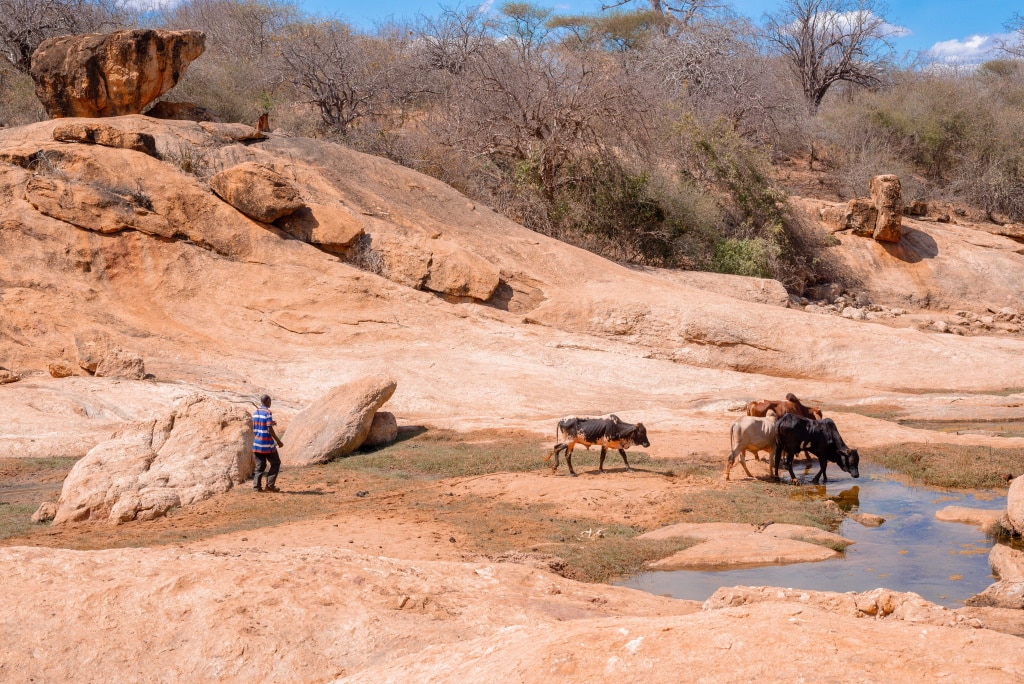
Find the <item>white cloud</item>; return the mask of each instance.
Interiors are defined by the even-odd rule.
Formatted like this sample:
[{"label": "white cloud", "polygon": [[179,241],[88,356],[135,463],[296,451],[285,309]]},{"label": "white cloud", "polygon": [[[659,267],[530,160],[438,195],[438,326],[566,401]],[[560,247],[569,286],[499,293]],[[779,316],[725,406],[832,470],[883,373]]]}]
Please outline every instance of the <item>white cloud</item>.
[{"label": "white cloud", "polygon": [[937,61],[952,64],[975,64],[998,57],[997,49],[1000,42],[1011,38],[1011,34],[993,34],[991,35],[974,35],[961,39],[954,39],[938,42],[926,51],[926,54]]}]

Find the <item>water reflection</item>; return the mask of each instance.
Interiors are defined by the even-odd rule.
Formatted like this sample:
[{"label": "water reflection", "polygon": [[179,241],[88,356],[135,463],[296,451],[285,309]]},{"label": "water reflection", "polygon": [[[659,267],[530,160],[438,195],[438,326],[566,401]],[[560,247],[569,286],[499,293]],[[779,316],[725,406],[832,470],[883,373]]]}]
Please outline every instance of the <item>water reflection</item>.
[{"label": "water reflection", "polygon": [[822,486],[802,486],[790,496],[832,499],[846,512],[864,511],[882,516],[887,520],[881,527],[869,528],[849,519],[843,521],[838,533],[856,542],[842,557],[830,561],[718,571],[672,571],[644,573],[618,583],[656,594],[703,601],[721,586],[764,585],[813,590],[843,591],[865,591],[879,587],[915,592],[934,602],[954,607],[992,583],[987,554],[993,543],[983,532],[969,525],[941,522],[934,518],[934,512],[948,505],[1002,510],[1006,504],[1005,496],[984,492],[977,495],[932,488],[910,487],[877,468],[872,468],[873,472],[865,486],[851,486],[848,478]]}]

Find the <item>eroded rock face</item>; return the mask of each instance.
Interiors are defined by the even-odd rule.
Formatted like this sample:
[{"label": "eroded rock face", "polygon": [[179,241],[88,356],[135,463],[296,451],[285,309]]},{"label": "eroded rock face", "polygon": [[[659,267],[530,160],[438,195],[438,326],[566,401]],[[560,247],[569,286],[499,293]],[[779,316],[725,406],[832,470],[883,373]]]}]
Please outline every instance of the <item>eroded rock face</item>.
[{"label": "eroded rock face", "polygon": [[369,433],[375,412],[393,395],[397,385],[395,381],[383,376],[369,376],[335,388],[295,417],[282,437],[285,446],[281,451],[282,462],[291,465],[305,465],[325,462],[350,454],[361,446]]},{"label": "eroded rock face", "polygon": [[252,475],[252,436],[250,416],[243,408],[194,394],[181,402],[177,408],[161,419],[135,424],[121,430],[110,440],[99,444],[75,464],[65,480],[54,517],[54,524],[85,520],[107,520],[114,523],[158,518],[172,508],[197,502],[227,491]]},{"label": "eroded rock face", "polygon": [[305,206],[294,186],[282,176],[271,169],[252,162],[247,162],[219,172],[211,179],[210,184],[215,193],[225,201],[247,216],[258,221],[269,223],[295,212]]},{"label": "eroded rock face", "polygon": [[74,337],[78,363],[80,367],[90,373],[94,373],[101,362],[113,347],[112,341],[108,335],[100,330],[92,329],[78,332]]},{"label": "eroded rock face", "polygon": [[129,30],[106,34],[92,34],[55,37],[42,42],[32,56],[31,75],[36,85],[36,94],[51,118],[72,117],[103,117],[141,113],[144,107],[174,86],[182,78],[189,63],[201,55],[205,46],[205,35],[198,31]]},{"label": "eroded rock face", "polygon": [[453,297],[468,297],[484,302],[492,296],[500,284],[500,272],[495,266],[482,257],[447,241],[426,239],[416,235],[374,234],[371,246],[381,258],[383,275],[392,281],[411,287]]},{"label": "eroded rock face", "polygon": [[289,234],[305,242],[312,244],[325,251],[333,253],[345,253],[364,233],[362,224],[351,212],[339,207],[320,204],[311,204],[277,220],[276,225]]},{"label": "eroded rock face", "polygon": [[1017,534],[1024,534],[1024,476],[1016,478],[1012,481],[1008,490],[1007,497],[1006,523],[1011,531]]},{"label": "eroded rock face", "polygon": [[903,206],[901,184],[898,176],[891,174],[872,177],[870,184],[870,190],[873,202],[878,213],[873,235],[875,241],[898,242],[902,236],[902,222]]},{"label": "eroded rock face", "polygon": [[398,426],[396,418],[393,413],[377,411],[374,415],[371,423],[370,430],[362,445],[364,447],[375,447],[382,446],[393,443],[397,439],[398,433]]},{"label": "eroded rock face", "polygon": [[873,236],[877,222],[878,210],[870,200],[862,199],[853,199],[848,202],[845,218],[845,228],[850,229],[855,235],[866,236]]},{"label": "eroded rock face", "polygon": [[116,127],[99,123],[70,122],[55,127],[53,131],[53,139],[60,142],[71,142],[93,144],[142,152],[151,156],[157,156],[155,141],[152,135],[145,133],[125,131]]},{"label": "eroded rock face", "polygon": [[116,233],[125,230],[137,230],[144,233],[168,238],[174,236],[174,229],[166,218],[146,208],[132,198],[133,192],[127,188],[121,188],[123,195],[111,189],[55,178],[35,176],[28,181],[25,194],[27,201],[40,213],[71,224],[79,228],[105,234]]}]

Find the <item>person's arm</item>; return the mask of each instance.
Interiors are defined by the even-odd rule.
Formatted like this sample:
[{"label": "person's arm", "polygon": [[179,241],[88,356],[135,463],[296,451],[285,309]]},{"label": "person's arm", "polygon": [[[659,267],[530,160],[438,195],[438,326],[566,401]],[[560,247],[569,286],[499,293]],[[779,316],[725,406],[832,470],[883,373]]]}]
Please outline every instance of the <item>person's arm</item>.
[{"label": "person's arm", "polygon": [[270,430],[270,434],[274,440],[278,447],[283,447],[283,442],[278,436],[275,431],[272,423],[269,429]]}]

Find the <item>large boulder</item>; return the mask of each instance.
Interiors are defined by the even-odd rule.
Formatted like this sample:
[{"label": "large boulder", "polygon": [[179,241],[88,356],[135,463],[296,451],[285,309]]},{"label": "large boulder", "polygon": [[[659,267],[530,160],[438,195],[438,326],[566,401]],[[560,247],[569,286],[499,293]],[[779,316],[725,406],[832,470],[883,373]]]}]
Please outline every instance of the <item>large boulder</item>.
[{"label": "large boulder", "polygon": [[33,53],[30,73],[36,85],[36,94],[51,118],[72,117],[104,117],[141,113],[144,107],[172,88],[183,77],[188,64],[201,55],[205,46],[205,35],[198,31],[127,30],[113,33],[62,36],[44,40]]},{"label": "large boulder", "polygon": [[866,236],[873,236],[877,222],[878,212],[876,207],[870,200],[862,199],[853,199],[848,202],[844,224],[846,229],[850,229],[855,235]]},{"label": "large boulder", "polygon": [[995,576],[1002,580],[1022,582],[1024,578],[1024,552],[1012,548],[1003,544],[994,544],[989,556],[990,566]]},{"label": "large boulder", "polygon": [[151,134],[125,131],[117,127],[101,123],[91,122],[69,122],[57,126],[53,129],[52,136],[55,141],[92,144],[141,152],[153,156],[157,156],[155,140]]},{"label": "large boulder", "polygon": [[369,433],[375,412],[393,395],[397,385],[395,381],[383,376],[368,376],[336,388],[294,417],[282,439],[285,444],[281,451],[282,462],[291,465],[306,465],[326,462],[350,454],[361,446]]},{"label": "large boulder", "polygon": [[330,253],[345,253],[364,233],[363,225],[355,215],[342,207],[320,204],[312,204],[278,220],[275,224],[290,235]]},{"label": "large boulder", "polygon": [[266,223],[270,223],[282,217],[290,215],[305,206],[294,186],[283,177],[271,169],[253,162],[246,162],[220,172],[213,176],[210,182],[211,187],[218,196],[242,213],[251,218]]},{"label": "large boulder", "polygon": [[371,249],[380,259],[381,274],[394,282],[411,287],[457,298],[467,297],[481,301],[489,299],[500,285],[500,271],[488,260],[453,243],[443,240],[427,239],[412,232],[405,233],[397,232],[393,234],[373,234]]},{"label": "large boulder", "polygon": [[54,517],[54,524],[86,520],[106,520],[114,524],[135,520],[147,520],[162,516],[172,508],[197,502],[227,491],[252,475],[252,435],[250,414],[241,407],[207,397],[193,395],[183,400],[176,409],[160,419],[134,424],[117,432],[112,439],[97,445],[75,464],[65,480]]},{"label": "large boulder", "polygon": [[143,360],[139,355],[117,348],[113,348],[105,355],[97,366],[94,373],[96,377],[115,377],[142,380],[146,374]]},{"label": "large boulder", "polygon": [[1024,535],[1024,475],[1014,479],[1010,485],[1007,496],[1007,506],[1005,522],[1011,531],[1019,535]]},{"label": "large boulder", "polygon": [[902,236],[902,225],[903,205],[900,180],[898,176],[891,174],[874,176],[870,182],[870,191],[873,202],[878,213],[873,235],[875,241],[898,242]]}]

